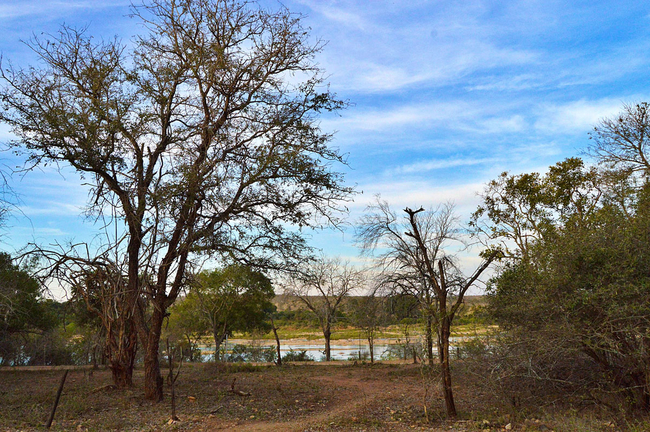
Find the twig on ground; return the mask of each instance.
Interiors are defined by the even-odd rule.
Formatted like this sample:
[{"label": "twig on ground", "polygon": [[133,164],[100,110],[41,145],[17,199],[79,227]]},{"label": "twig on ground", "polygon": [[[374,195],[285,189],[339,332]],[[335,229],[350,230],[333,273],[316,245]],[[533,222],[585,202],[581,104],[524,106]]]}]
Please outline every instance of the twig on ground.
[{"label": "twig on ground", "polygon": [[238,390],[235,389],[235,383],[237,378],[234,378],[230,388],[229,392],[236,394],[240,396],[251,396],[251,393]]}]

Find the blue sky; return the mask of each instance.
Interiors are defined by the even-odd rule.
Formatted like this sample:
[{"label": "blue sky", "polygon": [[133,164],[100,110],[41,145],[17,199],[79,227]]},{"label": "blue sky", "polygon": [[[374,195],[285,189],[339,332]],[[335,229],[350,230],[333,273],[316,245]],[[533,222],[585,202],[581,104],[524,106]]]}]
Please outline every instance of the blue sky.
[{"label": "blue sky", "polygon": [[[650,26],[650,1],[479,1],[287,0],[282,3],[292,11],[303,13],[314,37],[329,41],[317,61],[328,72],[331,90],[354,105],[337,116],[323,118],[322,128],[337,133],[332,144],[349,154],[349,168],[343,167],[348,182],[362,192],[351,206],[350,222],[354,222],[377,193],[396,208],[430,206],[452,200],[464,222],[479,203],[477,194],[486,182],[505,170],[515,173],[541,170],[569,156],[579,155],[588,143],[588,132],[599,119],[616,114],[624,103],[649,100]],[[97,230],[79,215],[87,197],[80,180],[71,170],[60,174],[49,168],[11,179],[20,199],[19,210],[10,218],[2,247],[10,252],[32,241],[46,242],[90,239]],[[127,16],[129,1],[40,0],[0,1],[0,49],[4,59],[24,67],[35,59],[21,41],[32,35],[56,31],[61,23],[88,27],[89,33],[104,37],[120,36],[126,41],[142,29]],[[330,254],[357,257],[351,230],[314,234],[312,242]],[[0,125],[0,141],[10,138],[6,128]],[[10,167],[18,161],[5,154],[4,163]],[[279,4],[269,0],[262,3],[272,8]]]}]

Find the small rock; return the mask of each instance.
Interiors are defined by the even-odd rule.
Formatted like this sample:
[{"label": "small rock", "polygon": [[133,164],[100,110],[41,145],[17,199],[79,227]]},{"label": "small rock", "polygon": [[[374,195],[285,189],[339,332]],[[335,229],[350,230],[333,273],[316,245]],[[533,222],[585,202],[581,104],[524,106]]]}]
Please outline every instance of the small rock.
[{"label": "small rock", "polygon": [[505,430],[510,430],[512,429],[512,425],[513,424],[509,423],[505,426]]}]

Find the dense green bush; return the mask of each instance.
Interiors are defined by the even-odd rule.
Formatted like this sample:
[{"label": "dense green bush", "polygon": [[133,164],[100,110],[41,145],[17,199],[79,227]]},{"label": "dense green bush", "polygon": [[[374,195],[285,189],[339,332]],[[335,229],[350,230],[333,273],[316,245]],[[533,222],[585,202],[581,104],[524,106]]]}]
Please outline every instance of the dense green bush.
[{"label": "dense green bush", "polygon": [[291,348],[282,358],[282,362],[296,362],[313,361],[313,359],[308,355],[306,350],[295,351]]},{"label": "dense green bush", "polygon": [[[500,373],[535,387],[541,382],[554,386],[568,386],[565,390],[581,388],[583,393],[610,406],[624,405],[631,409],[650,411],[650,207],[650,183],[625,172],[601,172],[585,168],[580,159],[570,159],[551,167],[547,176],[533,175],[502,178],[505,189],[500,192],[498,207],[494,197],[487,201],[493,218],[504,225],[520,219],[527,222],[531,233],[521,248],[489,284],[489,310],[502,329],[507,342],[493,348],[501,352]],[[519,216],[513,208],[505,208],[513,200],[523,201],[527,212]],[[612,402],[613,394],[619,398]]]}]

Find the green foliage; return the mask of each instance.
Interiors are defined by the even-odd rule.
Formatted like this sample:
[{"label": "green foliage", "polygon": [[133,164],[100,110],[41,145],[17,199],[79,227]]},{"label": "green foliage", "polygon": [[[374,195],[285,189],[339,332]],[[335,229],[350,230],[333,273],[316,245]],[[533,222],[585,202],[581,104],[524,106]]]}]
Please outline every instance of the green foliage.
[{"label": "green foliage", "polygon": [[271,346],[255,346],[239,344],[236,344],[224,359],[225,361],[232,362],[274,362],[277,358],[277,352],[275,347]]},{"label": "green foliage", "polygon": [[291,348],[282,358],[282,362],[298,362],[313,361],[313,359],[308,355],[306,350],[295,351]]},{"label": "green foliage", "polygon": [[558,228],[564,224],[581,224],[596,208],[602,196],[602,177],[596,168],[586,168],[583,161],[578,158],[569,158],[550,167],[546,175],[531,173],[511,175],[504,171],[496,180],[489,181],[482,195],[483,202],[472,215],[470,224],[477,236],[483,240],[489,249],[499,248],[506,257],[520,257],[527,259],[529,249],[537,241],[551,241]]},{"label": "green foliage", "polygon": [[31,277],[27,270],[13,264],[10,255],[0,252],[0,334],[10,334],[23,333],[35,330],[46,330],[51,328],[55,325],[56,317],[53,313],[52,308],[48,308],[48,303],[42,296],[42,290],[37,280]]},{"label": "green foliage", "polygon": [[272,329],[267,319],[276,310],[271,301],[275,294],[270,280],[262,273],[242,265],[232,265],[220,270],[205,271],[197,275],[187,296],[178,301],[171,309],[166,332],[177,344],[186,345],[189,354],[201,336],[211,332],[214,337],[216,358],[218,359],[219,348],[223,340],[235,332],[249,333],[256,332],[266,333]]},{"label": "green foliage", "polygon": [[366,338],[371,337],[380,330],[380,328],[386,325],[388,318],[386,314],[385,299],[374,295],[350,298],[345,305],[345,315],[349,323],[363,332]]},{"label": "green foliage", "polygon": [[203,272],[198,275],[195,283],[187,297],[191,301],[195,301],[197,320],[211,325],[206,330],[221,330],[224,335],[231,336],[234,331],[247,332],[258,330],[265,332],[270,331],[270,325],[266,320],[269,314],[275,311],[275,307],[270,301],[275,295],[271,282],[265,275],[246,266],[240,265],[231,265],[222,270],[216,270],[209,272]]},{"label": "green foliage", "polygon": [[41,335],[55,327],[57,323],[57,305],[54,301],[43,299],[42,290],[38,281],[31,277],[28,270],[13,264],[10,255],[0,252],[0,364],[7,365],[28,363],[33,356],[33,352],[30,348]]},{"label": "green foliage", "polygon": [[454,323],[456,326],[473,325],[484,326],[493,324],[493,320],[487,308],[487,306],[483,305],[477,305],[473,306],[467,306],[461,310]]},{"label": "green foliage", "polygon": [[295,328],[304,328],[319,329],[319,323],[317,318],[307,309],[294,309],[296,310],[277,311],[274,315],[274,319],[278,328],[284,328],[288,327]]},{"label": "green foliage", "polygon": [[210,328],[206,322],[206,318],[202,314],[195,297],[184,297],[177,301],[169,310],[169,315],[164,329],[163,338],[170,340],[171,345],[175,348],[179,348],[183,354],[183,359],[192,362],[197,361],[201,361],[201,355],[198,343],[201,337],[210,331]]},{"label": "green foliage", "polygon": [[[573,159],[555,165],[543,179],[543,202],[548,230],[527,245],[519,259],[509,262],[490,285],[490,311],[501,327],[525,340],[537,361],[546,356],[551,364],[558,365],[557,356],[574,359],[574,363],[601,373],[600,379],[591,386],[609,391],[618,391],[629,407],[650,410],[650,389],[647,372],[650,368],[650,246],[650,184],[638,189],[621,201],[617,194],[628,187],[611,188],[611,175],[602,177]],[[562,363],[563,372],[558,369],[548,371],[548,379],[559,379],[568,366]]]}]

